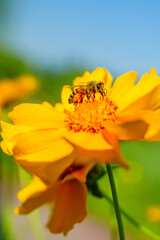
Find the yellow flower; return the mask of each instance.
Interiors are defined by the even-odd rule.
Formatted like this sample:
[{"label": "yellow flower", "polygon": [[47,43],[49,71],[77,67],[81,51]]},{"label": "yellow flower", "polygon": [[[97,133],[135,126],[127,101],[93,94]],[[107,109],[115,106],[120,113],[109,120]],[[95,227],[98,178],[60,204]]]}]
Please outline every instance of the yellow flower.
[{"label": "yellow flower", "polygon": [[54,182],[65,169],[74,162],[77,164],[86,164],[91,162],[96,163],[105,163],[114,162],[126,166],[128,166],[124,161],[121,155],[118,142],[115,136],[107,131],[94,134],[89,132],[76,132],[67,130],[65,118],[67,113],[62,104],[58,104],[54,107],[47,103],[41,104],[21,104],[14,108],[13,112],[9,113],[9,117],[14,123],[14,125],[3,122],[1,124],[3,141],[1,142],[1,146],[4,152],[10,155],[14,155],[16,162],[32,174],[36,175],[44,181],[48,183]]},{"label": "yellow flower", "polygon": [[14,101],[19,99],[25,96],[34,90],[38,87],[38,83],[36,79],[33,76],[29,75],[25,75],[19,77],[14,80],[10,79],[4,79],[1,81],[0,82],[0,108],[1,108],[7,104]]},{"label": "yellow flower", "polygon": [[77,131],[82,132],[82,131],[95,132],[101,132],[105,133],[104,129],[116,135],[121,140],[160,140],[160,126],[159,122],[160,118],[160,77],[158,77],[154,68],[151,69],[149,74],[145,73],[137,84],[135,84],[138,75],[135,71],[128,72],[118,77],[112,87],[112,76],[104,69],[97,68],[94,72],[91,73],[87,72],[81,77],[76,78],[74,82],[74,86],[88,83],[90,81],[103,82],[107,93],[104,98],[100,97],[91,101],[86,101],[82,104],[78,104],[73,110],[67,100],[71,93],[71,89],[63,87],[62,99],[66,109],[68,109],[66,120],[69,129],[75,132]]},{"label": "yellow flower", "polygon": [[76,165],[72,165],[62,173],[58,180],[51,185],[47,185],[35,176],[30,185],[25,188],[18,193],[18,199],[22,202],[21,206],[16,208],[15,211],[16,214],[26,214],[30,212],[44,204],[48,203],[53,204],[54,207],[52,211],[50,219],[48,225],[49,228],[52,233],[59,233],[63,232],[66,235],[68,231],[72,229],[75,223],[80,223],[86,216],[86,206],[87,192],[87,188],[84,182],[86,181],[86,176],[87,166]]},{"label": "yellow flower", "polygon": [[[91,169],[95,164],[114,163],[127,167],[127,163],[124,161],[120,151],[118,139],[123,140],[158,140],[160,135],[160,124],[159,126],[160,113],[159,109],[160,103],[160,79],[153,68],[151,70],[149,74],[144,74],[139,82],[135,84],[137,73],[133,72],[129,72],[119,77],[112,86],[112,77],[107,70],[98,68],[92,73],[87,72],[81,77],[76,78],[74,82],[74,86],[83,85],[91,81],[100,82],[104,83],[104,90],[106,94],[102,94],[97,91],[88,98],[87,91],[82,100],[80,95],[76,96],[81,100],[76,104],[69,104],[69,99],[72,92],[70,88],[64,87],[62,91],[62,102],[53,107],[48,103],[38,104],[21,104],[15,108],[9,115],[14,124],[9,124],[1,121],[2,131],[2,139],[1,146],[4,152],[15,157],[15,161],[30,173],[36,176],[31,185],[18,196],[23,203],[22,206],[15,211],[18,213],[27,213],[44,203],[52,201],[56,203],[53,217],[49,226],[52,232],[66,232],[72,227],[74,223],[82,221],[85,215],[81,216],[79,212],[80,207],[77,204],[74,208],[73,220],[70,222],[64,217],[65,207],[64,201],[68,202],[75,198],[74,203],[79,204],[78,200],[85,199],[83,207],[85,210],[86,192],[84,185],[85,180],[81,178],[77,179],[68,177],[74,173],[69,169],[76,166],[84,167],[87,165]],[[81,195],[77,198],[75,192],[78,188],[83,188]],[[64,218],[65,222],[58,223]],[[35,184],[36,180],[40,184]],[[59,190],[55,190],[55,185]],[[71,191],[70,197],[67,196]]]},{"label": "yellow flower", "polygon": [[119,77],[112,86],[112,78],[108,71],[104,69],[97,68],[93,73],[86,72],[82,77],[75,78],[74,85],[84,84],[90,81],[103,82],[107,93],[103,98],[99,93],[96,93],[94,99],[85,99],[82,103],[76,104],[69,104],[68,100],[72,91],[70,88],[64,87],[62,91],[62,104],[58,104],[53,108],[49,103],[37,104],[22,104],[14,108],[13,112],[9,114],[10,119],[13,121],[14,125],[2,122],[2,134],[3,140],[1,144],[3,151],[10,155],[14,155],[15,161],[28,171],[48,183],[54,182],[65,169],[74,162],[78,164],[97,163],[116,163],[128,167],[121,155],[117,138],[121,140],[152,140],[159,139],[159,126],[160,113],[159,109],[160,101],[160,80],[153,67],[149,74],[144,74],[138,83],[134,85],[138,74],[134,72],[129,72]]}]

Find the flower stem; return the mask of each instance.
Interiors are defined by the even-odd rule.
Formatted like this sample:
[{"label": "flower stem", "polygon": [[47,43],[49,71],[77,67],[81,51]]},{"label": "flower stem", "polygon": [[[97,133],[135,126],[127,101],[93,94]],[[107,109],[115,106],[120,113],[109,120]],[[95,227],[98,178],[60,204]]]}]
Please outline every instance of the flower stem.
[{"label": "flower stem", "polygon": [[119,233],[120,240],[125,240],[125,238],[123,226],[121,215],[120,208],[119,206],[117,193],[114,179],[111,166],[108,163],[106,166],[107,168],[109,180],[112,193],[114,206],[115,211],[118,225]]}]

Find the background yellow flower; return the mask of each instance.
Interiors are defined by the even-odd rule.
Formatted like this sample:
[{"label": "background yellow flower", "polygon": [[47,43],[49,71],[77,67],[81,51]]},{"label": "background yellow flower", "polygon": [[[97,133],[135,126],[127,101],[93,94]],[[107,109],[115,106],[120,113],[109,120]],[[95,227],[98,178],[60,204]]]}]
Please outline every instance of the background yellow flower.
[{"label": "background yellow flower", "polygon": [[1,108],[6,105],[13,102],[26,96],[37,89],[39,84],[37,79],[31,75],[25,75],[12,79],[2,79],[0,82],[0,106]]}]

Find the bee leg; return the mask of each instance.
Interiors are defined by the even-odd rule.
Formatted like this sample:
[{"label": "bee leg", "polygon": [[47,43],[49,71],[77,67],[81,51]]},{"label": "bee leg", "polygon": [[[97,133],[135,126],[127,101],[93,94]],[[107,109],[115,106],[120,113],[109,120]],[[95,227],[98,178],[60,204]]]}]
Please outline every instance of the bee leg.
[{"label": "bee leg", "polygon": [[103,94],[103,99],[106,95],[107,97],[107,91],[104,91]]},{"label": "bee leg", "polygon": [[104,98],[104,94],[105,93],[101,92],[100,93],[102,97],[103,100]]},{"label": "bee leg", "polygon": [[107,94],[103,91],[100,92],[100,93],[102,97],[103,100],[104,98],[106,95]]},{"label": "bee leg", "polygon": [[93,93],[93,99],[95,99],[95,90]]},{"label": "bee leg", "polygon": [[84,92],[80,92],[80,97],[78,101],[76,102],[79,103],[83,103],[83,98],[85,97],[85,93]]},{"label": "bee leg", "polygon": [[85,93],[84,94],[87,98],[89,101],[89,95],[87,89],[85,89]]},{"label": "bee leg", "polygon": [[87,93],[87,98],[89,101],[90,97]]}]

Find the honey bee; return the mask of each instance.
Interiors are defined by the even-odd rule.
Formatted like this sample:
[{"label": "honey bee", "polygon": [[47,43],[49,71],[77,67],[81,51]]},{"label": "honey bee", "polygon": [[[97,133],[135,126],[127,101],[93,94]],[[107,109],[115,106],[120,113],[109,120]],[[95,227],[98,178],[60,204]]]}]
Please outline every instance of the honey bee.
[{"label": "honey bee", "polygon": [[69,87],[74,89],[70,95],[68,101],[69,104],[75,103],[73,104],[82,103],[84,98],[87,97],[88,101],[91,97],[95,98],[95,94],[96,92],[100,93],[103,98],[106,94],[106,92],[104,88],[104,83],[102,82],[91,81],[84,85],[73,86]]}]

